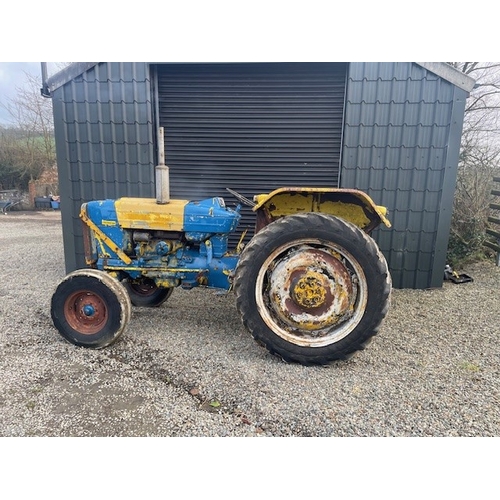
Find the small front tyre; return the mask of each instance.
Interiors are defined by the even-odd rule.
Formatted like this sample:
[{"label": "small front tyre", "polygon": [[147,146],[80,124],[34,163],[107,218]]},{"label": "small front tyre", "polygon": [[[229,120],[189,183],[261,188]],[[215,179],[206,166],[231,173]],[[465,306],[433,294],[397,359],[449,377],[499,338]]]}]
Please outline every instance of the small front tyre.
[{"label": "small front tyre", "polygon": [[58,286],[53,295],[51,302],[51,314],[54,325],[62,336],[69,342],[75,345],[91,348],[103,348],[115,342],[123,332],[130,318],[131,312],[131,305],[129,297],[123,285],[105,272],[93,269],[81,269],[68,274]]}]

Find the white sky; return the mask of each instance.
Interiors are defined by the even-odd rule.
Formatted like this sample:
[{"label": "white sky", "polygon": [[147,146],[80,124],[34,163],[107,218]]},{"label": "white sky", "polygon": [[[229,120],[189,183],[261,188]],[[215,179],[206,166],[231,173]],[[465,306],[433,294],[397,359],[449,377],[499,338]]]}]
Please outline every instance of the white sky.
[{"label": "white sky", "polygon": [[[118,9],[114,2],[88,0],[84,8],[66,17],[53,16],[59,5],[67,11],[67,2],[52,0],[51,9],[38,9],[36,15],[25,16],[26,3],[9,4],[9,10],[0,32],[1,60],[10,62],[0,62],[0,104],[14,96],[16,86],[22,85],[25,70],[41,78],[40,62],[15,62],[35,59],[77,61],[116,61],[213,62],[398,61],[473,61],[498,60],[497,16],[484,10],[479,19],[465,10],[432,0],[423,0],[418,4],[403,4],[397,0],[359,1],[351,5],[325,2],[321,0],[308,0],[306,4],[254,0],[250,3],[225,0],[162,3],[152,15],[150,9]],[[6,120],[5,113],[0,107],[0,124]],[[16,20],[22,18],[22,29]]]},{"label": "white sky", "polygon": [[[0,62],[0,125],[9,125],[9,114],[1,105],[8,105],[10,99],[14,98],[17,94],[16,87],[22,87],[26,82],[26,73],[32,74],[40,80],[40,88],[42,83],[41,72],[41,62]],[[59,63],[48,63],[48,72],[49,76],[59,70]]]}]

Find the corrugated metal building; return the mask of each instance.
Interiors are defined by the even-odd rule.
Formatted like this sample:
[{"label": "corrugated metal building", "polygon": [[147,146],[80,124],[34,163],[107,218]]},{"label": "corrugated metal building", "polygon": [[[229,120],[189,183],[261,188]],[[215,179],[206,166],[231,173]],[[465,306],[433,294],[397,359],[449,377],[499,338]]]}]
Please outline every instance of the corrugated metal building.
[{"label": "corrugated metal building", "polygon": [[[388,206],[393,227],[377,229],[373,235],[387,258],[396,288],[422,288],[442,286],[465,103],[475,81],[443,63],[277,63],[174,64],[144,63],[74,63],[45,82],[53,100],[66,266],[67,273],[84,265],[79,209],[84,201],[125,196],[155,197],[154,168],[158,161],[156,134],[159,127],[165,128],[165,158],[170,170],[171,197],[190,199],[220,196],[232,201],[225,188],[233,188],[248,197],[284,186],[319,186],[356,188],[366,191],[376,203]],[[252,213],[247,208],[242,219],[242,228],[253,226]]]}]

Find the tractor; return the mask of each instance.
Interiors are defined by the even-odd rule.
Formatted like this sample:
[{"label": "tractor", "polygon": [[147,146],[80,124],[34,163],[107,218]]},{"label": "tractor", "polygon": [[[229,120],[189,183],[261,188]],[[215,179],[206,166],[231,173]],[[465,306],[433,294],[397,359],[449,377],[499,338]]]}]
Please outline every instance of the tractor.
[{"label": "tractor", "polygon": [[[307,365],[324,365],[347,358],[365,347],[378,330],[388,310],[391,291],[391,277],[385,258],[369,233],[380,224],[390,227],[386,208],[375,204],[367,194],[356,189],[284,187],[265,194],[258,194],[251,200],[230,189],[238,204],[231,209],[221,196],[192,201],[170,198],[168,168],[164,163],[161,146],[159,163],[156,168],[156,198],[121,198],[114,200],[89,201],[80,206],[86,267],[69,273],[58,285],[51,299],[51,315],[55,328],[69,343],[90,348],[102,348],[113,344],[124,331],[131,317],[132,307],[156,307],[167,301],[176,286],[186,289],[201,287],[234,292],[238,311],[244,325],[254,339],[283,361]],[[240,222],[242,204],[251,206],[255,216],[255,231],[249,242],[243,246],[243,234],[235,248],[229,248],[229,240]]]}]

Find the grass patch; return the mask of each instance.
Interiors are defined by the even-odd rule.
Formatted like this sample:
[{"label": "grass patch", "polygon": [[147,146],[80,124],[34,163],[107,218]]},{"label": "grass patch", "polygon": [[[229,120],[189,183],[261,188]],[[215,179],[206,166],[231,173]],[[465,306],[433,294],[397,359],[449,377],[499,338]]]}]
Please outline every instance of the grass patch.
[{"label": "grass patch", "polygon": [[480,369],[479,365],[477,364],[465,361],[464,361],[459,364],[460,368],[466,371],[471,372],[478,372]]}]

